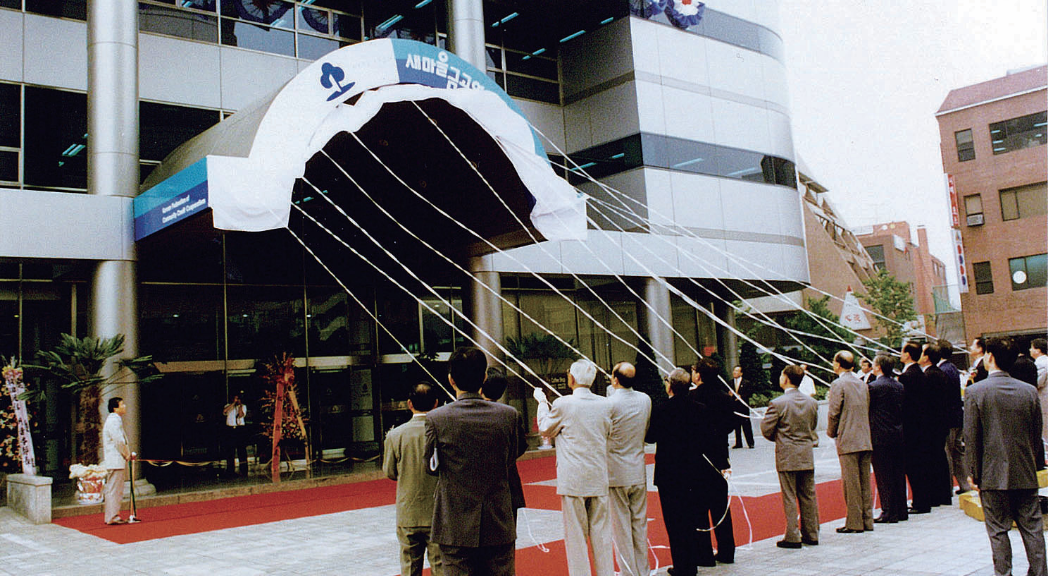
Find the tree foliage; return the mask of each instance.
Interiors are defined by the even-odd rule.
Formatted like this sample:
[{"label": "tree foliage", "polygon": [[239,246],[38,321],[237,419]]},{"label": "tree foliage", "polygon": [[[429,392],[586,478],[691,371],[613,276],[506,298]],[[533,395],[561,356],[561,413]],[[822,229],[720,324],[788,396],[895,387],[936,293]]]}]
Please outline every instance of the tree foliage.
[{"label": "tree foliage", "polygon": [[[25,369],[42,371],[47,375],[59,381],[61,388],[71,392],[79,406],[79,416],[83,432],[79,439],[75,456],[78,462],[96,458],[99,451],[101,428],[100,399],[105,392],[113,387],[135,381],[146,384],[162,377],[156,369],[151,356],[115,360],[116,370],[104,371],[108,362],[123,353],[125,338],[122,333],[110,338],[78,338],[69,334],[61,334],[59,343],[51,350],[36,352],[36,364],[26,364]],[[34,386],[28,386],[21,399],[35,402],[45,399],[44,386],[39,383]]]},{"label": "tree foliage", "polygon": [[[829,295],[816,299],[805,299],[805,306],[812,315],[801,312],[796,312],[787,317],[784,322],[785,326],[797,332],[802,332],[811,336],[795,334],[807,347],[794,350],[790,355],[810,365],[829,366],[835,353],[842,349],[852,349],[843,343],[852,341],[851,333],[839,324],[839,317],[829,309]],[[788,342],[797,342],[791,338]],[[818,320],[811,315],[818,316]],[[775,373],[776,379],[779,373]]]},{"label": "tree foliage", "polygon": [[882,339],[883,343],[894,348],[901,345],[904,331],[901,324],[917,319],[912,291],[910,283],[898,281],[895,277],[883,268],[878,270],[877,274],[867,280],[863,280],[863,284],[867,293],[857,295],[881,316],[874,317],[876,321],[886,334]]}]

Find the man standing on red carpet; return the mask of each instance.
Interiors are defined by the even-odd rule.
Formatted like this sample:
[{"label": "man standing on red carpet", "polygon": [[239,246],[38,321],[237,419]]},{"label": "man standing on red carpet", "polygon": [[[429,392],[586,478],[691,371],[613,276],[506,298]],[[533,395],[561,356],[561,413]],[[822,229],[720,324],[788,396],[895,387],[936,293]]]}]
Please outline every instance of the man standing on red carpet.
[{"label": "man standing on red carpet", "polygon": [[432,576],[442,576],[442,560],[439,548],[430,538],[437,478],[426,473],[425,448],[425,432],[426,414],[434,408],[437,400],[435,391],[430,384],[422,382],[415,385],[408,399],[408,407],[413,415],[409,421],[391,430],[386,437],[383,470],[388,478],[397,482],[396,508],[397,536],[401,547],[401,576],[422,576],[424,557],[428,551]]},{"label": "man standing on red carpet", "polygon": [[127,408],[122,398],[114,397],[108,401],[109,414],[103,428],[103,464],[107,470],[104,492],[104,522],[111,525],[128,523],[120,515],[125,477],[126,461],[130,459],[131,455],[122,423],[122,416],[126,414]]},{"label": "man standing on red carpet", "polygon": [[509,406],[485,400],[480,393],[486,375],[487,361],[484,352],[477,348],[465,347],[454,350],[448,362],[449,382],[457,394],[457,400],[427,413],[425,428],[425,459],[429,473],[437,476],[431,540],[440,546],[444,576],[476,575],[493,576],[513,576],[515,572],[515,553],[516,525],[511,496],[509,478],[517,457],[526,449],[525,427],[519,412]]},{"label": "man standing on red carpet", "polygon": [[872,452],[872,445],[869,421],[869,388],[852,371],[855,365],[853,353],[841,350],[834,356],[833,367],[838,377],[832,382],[828,397],[828,418],[827,435],[835,440],[841,467],[841,476],[847,513],[845,526],[837,528],[837,533],[860,533],[874,530],[870,476]]}]

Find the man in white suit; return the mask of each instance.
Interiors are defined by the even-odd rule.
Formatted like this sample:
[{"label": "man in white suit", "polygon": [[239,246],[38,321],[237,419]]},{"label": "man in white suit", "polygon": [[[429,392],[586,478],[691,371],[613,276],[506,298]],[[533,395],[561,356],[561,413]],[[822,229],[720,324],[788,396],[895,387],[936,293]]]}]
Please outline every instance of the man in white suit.
[{"label": "man in white suit", "polygon": [[107,471],[106,481],[104,491],[104,520],[106,524],[123,524],[128,523],[120,515],[125,477],[126,461],[132,457],[122,424],[122,416],[126,414],[127,408],[122,398],[114,397],[108,401],[109,414],[103,428],[103,463]]},{"label": "man in white suit", "polygon": [[647,534],[647,479],[644,446],[644,438],[648,428],[652,404],[647,394],[633,390],[633,382],[637,371],[631,363],[623,362],[616,365],[612,372],[612,386],[609,390],[612,426],[608,447],[609,497],[612,536],[622,576],[646,576],[649,572]]},{"label": "man in white suit", "polygon": [[597,368],[590,360],[580,359],[573,363],[568,372],[568,382],[573,394],[556,399],[551,408],[542,390],[537,387],[534,395],[538,403],[537,418],[539,431],[542,435],[556,439],[557,457],[557,493],[561,496],[568,570],[570,576],[591,576],[587,539],[591,545],[597,576],[613,576],[612,546],[608,514],[608,441],[612,425],[610,400],[593,394],[590,388],[596,376]]}]

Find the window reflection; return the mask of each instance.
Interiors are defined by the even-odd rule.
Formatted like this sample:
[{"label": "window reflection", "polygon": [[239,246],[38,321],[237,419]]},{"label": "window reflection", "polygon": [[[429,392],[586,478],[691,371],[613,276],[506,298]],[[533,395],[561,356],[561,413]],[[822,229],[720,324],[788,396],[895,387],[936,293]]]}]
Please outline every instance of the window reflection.
[{"label": "window reflection", "polygon": [[1027,148],[1044,145],[1048,142],[1046,126],[1048,118],[1048,113],[1041,112],[990,124],[989,128],[993,152],[996,155]]},{"label": "window reflection", "polygon": [[86,189],[87,177],[87,107],[86,94],[26,86],[25,106],[24,183],[31,186],[58,188]]},{"label": "window reflection", "polygon": [[223,18],[221,23],[222,37],[222,44],[263,51],[290,56],[295,56],[295,42],[294,33],[274,28]]}]

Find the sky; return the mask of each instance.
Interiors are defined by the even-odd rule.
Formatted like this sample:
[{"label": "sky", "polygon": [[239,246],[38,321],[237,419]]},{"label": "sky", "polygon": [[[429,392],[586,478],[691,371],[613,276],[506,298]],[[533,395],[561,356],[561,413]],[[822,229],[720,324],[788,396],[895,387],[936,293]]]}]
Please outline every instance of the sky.
[{"label": "sky", "polygon": [[[944,182],[938,126],[934,115],[950,90],[1004,76],[1010,70],[1048,63],[1048,0],[780,0],[781,29],[786,52],[795,152],[815,180],[829,189],[829,198],[852,231],[860,226],[891,221],[908,221],[914,231],[919,224],[927,227],[931,253],[946,263],[949,284],[957,285],[957,269],[952,257],[948,197]],[[960,303],[954,289],[953,302]]]}]

